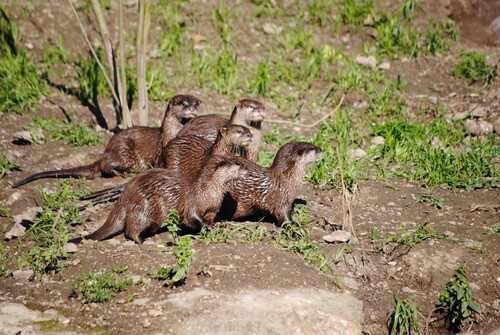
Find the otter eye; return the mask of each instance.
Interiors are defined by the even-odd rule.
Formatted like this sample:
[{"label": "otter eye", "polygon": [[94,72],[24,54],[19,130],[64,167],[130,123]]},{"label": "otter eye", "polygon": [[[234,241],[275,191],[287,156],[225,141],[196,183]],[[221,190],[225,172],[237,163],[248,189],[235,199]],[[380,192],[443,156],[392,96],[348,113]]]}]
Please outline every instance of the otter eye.
[{"label": "otter eye", "polygon": [[242,132],[241,129],[238,129],[237,132],[239,134],[243,133]]}]

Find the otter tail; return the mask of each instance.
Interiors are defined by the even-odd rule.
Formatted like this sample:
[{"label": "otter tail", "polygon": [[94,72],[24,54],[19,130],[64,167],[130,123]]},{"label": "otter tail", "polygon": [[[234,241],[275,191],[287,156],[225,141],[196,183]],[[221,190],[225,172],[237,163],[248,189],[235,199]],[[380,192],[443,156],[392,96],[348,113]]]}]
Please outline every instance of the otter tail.
[{"label": "otter tail", "polygon": [[15,188],[33,181],[36,180],[46,178],[58,178],[81,177],[85,177],[91,179],[95,178],[101,174],[100,167],[100,160],[98,160],[91,164],[79,167],[68,169],[49,171],[41,172],[30,176],[24,179],[13,185],[13,188]]},{"label": "otter tail", "polygon": [[91,200],[103,195],[109,195],[118,194],[122,192],[126,185],[127,184],[123,184],[123,185],[116,186],[114,187],[108,188],[92,193],[91,194],[80,197],[80,200]]},{"label": "otter tail", "polygon": [[99,240],[99,241],[103,240],[108,239],[124,231],[125,229],[125,225],[126,211],[119,206],[115,206],[111,212],[105,223],[98,229],[94,232],[84,237],[84,239]]},{"label": "otter tail", "polygon": [[121,194],[121,191],[113,193],[112,193],[106,196],[90,202],[78,208],[79,211],[82,211],[88,208],[88,207],[96,205],[102,203],[108,202],[112,202],[118,200]]}]

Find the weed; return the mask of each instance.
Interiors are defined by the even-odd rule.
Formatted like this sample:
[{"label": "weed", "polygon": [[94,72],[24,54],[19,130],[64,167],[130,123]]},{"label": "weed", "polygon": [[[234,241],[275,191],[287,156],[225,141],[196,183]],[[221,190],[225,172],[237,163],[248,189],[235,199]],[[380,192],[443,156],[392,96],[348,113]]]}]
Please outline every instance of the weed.
[{"label": "weed", "polygon": [[332,19],[328,19],[332,16],[331,12],[335,5],[335,1],[331,0],[313,0],[308,2],[309,15],[312,21],[320,26],[323,26],[328,23]]},{"label": "weed", "polygon": [[445,322],[452,331],[457,332],[464,326],[473,322],[474,313],[482,313],[478,303],[472,300],[472,293],[469,287],[469,282],[467,276],[467,271],[465,265],[461,265],[454,273],[451,281],[446,284],[444,291],[440,293],[438,302],[436,306],[436,310],[446,313],[445,318]]},{"label": "weed", "polygon": [[495,225],[491,227],[491,230],[493,233],[500,234],[500,223],[499,223],[495,224]]},{"label": "weed", "polygon": [[270,86],[271,76],[268,62],[263,62],[258,65],[256,74],[252,77],[250,81],[249,88],[252,91],[265,96],[268,94],[269,84]]},{"label": "weed", "polygon": [[297,204],[293,207],[292,212],[292,216],[296,222],[305,223],[309,223],[313,221],[310,210],[306,205],[301,204]]},{"label": "weed", "polygon": [[376,38],[380,51],[390,56],[407,55],[410,57],[414,57],[418,56],[419,50],[420,33],[416,31],[409,25],[402,24],[395,17],[389,17],[386,21],[377,25],[376,32]]},{"label": "weed", "polygon": [[170,268],[162,267],[148,270],[148,274],[151,278],[156,279],[163,280],[167,286],[174,285],[182,285],[184,282],[189,269],[191,263],[194,257],[194,251],[192,248],[192,241],[190,236],[183,236],[176,241],[176,246],[173,253],[176,258],[176,265],[174,268]]},{"label": "weed", "polygon": [[181,22],[179,13],[182,5],[182,1],[165,1],[160,4],[163,20],[166,26],[162,31],[164,32],[162,37],[160,37],[160,49],[166,57],[176,54],[181,50],[183,38],[185,31],[185,26]]},{"label": "weed", "polygon": [[56,42],[49,38],[47,41],[47,45],[44,49],[43,63],[49,68],[54,65],[58,63],[64,63],[68,62],[69,58],[69,54],[67,49],[65,48],[64,43],[63,37],[61,34]]},{"label": "weed", "polygon": [[99,271],[78,277],[73,283],[73,294],[76,296],[80,295],[88,302],[93,302],[98,303],[110,301],[115,298],[117,293],[126,290],[128,286],[133,285],[133,279],[121,276],[119,275],[126,271],[122,268],[108,270],[104,269]]},{"label": "weed", "polygon": [[434,54],[442,52],[448,50],[448,40],[450,39],[455,41],[458,40],[458,29],[453,21],[449,21],[441,22],[433,22],[427,27],[426,32],[426,40],[423,48],[425,49],[426,53]]},{"label": "weed", "polygon": [[235,238],[235,233],[242,228],[230,229],[222,224],[211,228],[212,229],[204,229],[200,234],[199,238],[202,242],[207,244],[212,243],[227,243],[231,242],[242,241],[236,237]]},{"label": "weed", "polygon": [[268,235],[268,233],[266,227],[262,226],[257,226],[253,229],[249,229],[251,228],[246,227],[246,241],[250,243],[256,243],[260,242],[265,239]]},{"label": "weed", "polygon": [[0,151],[0,179],[2,179],[9,171],[14,170],[19,170],[21,166],[17,164],[12,162],[4,153]]},{"label": "weed", "polygon": [[[109,96],[111,93],[105,78],[95,58],[91,54],[86,58],[80,56],[76,64],[76,74],[78,79],[79,87],[78,95],[80,100],[90,100],[96,103],[101,96]],[[104,57],[102,49],[98,49],[97,52],[99,59],[102,63]]]},{"label": "weed", "polygon": [[0,278],[6,275],[7,273],[5,266],[9,259],[8,253],[8,249],[4,245],[0,243]]},{"label": "weed", "polygon": [[171,235],[173,240],[175,241],[181,229],[179,226],[179,219],[177,211],[174,209],[170,209],[168,214],[167,219],[164,220],[161,226],[163,229],[163,227],[167,227],[167,229]]},{"label": "weed", "polygon": [[224,44],[228,42],[230,38],[230,30],[229,13],[229,9],[221,2],[218,7],[214,9],[213,20],[215,27],[218,32],[219,36]]},{"label": "weed", "polygon": [[453,68],[453,75],[456,76],[463,77],[469,81],[469,85],[479,81],[484,81],[487,85],[491,84],[496,76],[496,72],[497,66],[490,66],[486,64],[486,60],[484,55],[474,52],[466,52],[461,54],[458,64]]},{"label": "weed", "polygon": [[346,254],[350,254],[352,252],[352,248],[348,245],[342,245],[337,251],[333,262],[334,264],[338,264],[343,258],[345,262],[345,258]]},{"label": "weed", "polygon": [[300,255],[304,260],[306,262],[316,267],[321,271],[325,273],[331,272],[332,270],[328,257],[321,251],[317,245],[310,241],[309,232],[307,228],[301,224],[296,222],[286,222],[282,224],[282,229],[276,234],[272,238],[279,247],[283,249]]},{"label": "weed", "polygon": [[417,227],[416,231],[411,232],[403,225],[401,228],[402,232],[401,236],[392,235],[388,235],[382,239],[382,245],[378,249],[379,252],[392,254],[399,246],[405,246],[409,248],[416,244],[421,243],[426,240],[432,238],[441,238],[441,235],[435,232],[433,228],[430,223],[427,222]]},{"label": "weed", "polygon": [[420,8],[420,4],[415,0],[404,0],[400,8],[400,15],[405,19],[410,20],[414,18],[416,11]]},{"label": "weed", "polygon": [[422,315],[421,314],[410,299],[398,299],[394,297],[395,302],[395,306],[393,311],[389,317],[387,321],[387,325],[389,330],[389,335],[403,334],[410,335],[412,331],[419,332],[418,318]]},{"label": "weed", "polygon": [[231,53],[225,46],[215,59],[215,65],[213,83],[217,91],[221,93],[226,94],[230,92],[235,88],[238,71],[237,56],[236,54]]},{"label": "weed", "polygon": [[432,206],[438,209],[442,209],[444,206],[444,199],[439,197],[437,197],[431,194],[423,194],[417,199],[417,203],[430,202],[431,206]]},{"label": "weed", "polygon": [[[79,123],[71,123],[65,120],[64,121],[60,121],[55,118],[46,119],[36,116],[35,116],[29,124],[28,126],[32,134],[36,134],[36,130],[39,128],[45,130],[46,134],[43,140],[46,142],[55,141],[62,141],[76,147],[93,146],[97,146],[103,143],[100,134],[91,130],[87,125]],[[34,136],[36,141],[40,142],[40,139],[38,139]]]},{"label": "weed", "polygon": [[485,254],[484,253],[486,252],[486,248],[485,248],[480,244],[474,244],[470,246],[469,246],[467,251],[471,253]]},{"label": "weed", "polygon": [[369,15],[373,13],[373,0],[343,0],[342,3],[341,19],[344,24],[355,25],[360,25]]}]

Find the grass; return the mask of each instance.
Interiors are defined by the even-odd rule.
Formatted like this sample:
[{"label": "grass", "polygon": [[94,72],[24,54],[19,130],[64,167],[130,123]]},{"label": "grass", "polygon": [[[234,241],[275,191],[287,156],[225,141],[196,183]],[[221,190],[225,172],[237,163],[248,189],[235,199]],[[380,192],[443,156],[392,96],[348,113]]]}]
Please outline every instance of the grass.
[{"label": "grass", "polygon": [[475,313],[481,313],[481,309],[478,303],[472,300],[472,294],[467,276],[467,272],[466,267],[462,264],[454,273],[451,281],[446,284],[444,291],[440,293],[436,307],[436,310],[445,313],[445,322],[451,331],[457,332],[465,326],[473,322]]},{"label": "grass", "polygon": [[395,302],[395,306],[393,311],[390,315],[387,321],[387,325],[389,330],[389,334],[393,335],[401,334],[410,335],[412,332],[419,333],[419,329],[418,320],[421,314],[410,299],[398,299],[394,297]]},{"label": "grass", "polygon": [[0,179],[2,179],[9,171],[14,170],[19,170],[21,166],[17,164],[12,162],[6,155],[6,154],[0,151]]},{"label": "grass", "polygon": [[[18,38],[17,26],[5,15],[0,15],[0,111],[3,113],[13,113],[20,114],[34,109],[38,107],[41,97],[48,92],[46,83],[42,74],[37,68],[34,63],[26,53],[15,46]],[[2,8],[2,14],[4,13]]]},{"label": "grass", "polygon": [[170,209],[168,215],[167,219],[165,219],[161,226],[161,228],[166,227],[174,241],[177,239],[178,233],[179,233],[181,229],[179,225],[179,219],[177,211],[174,209]]},{"label": "grass", "polygon": [[466,79],[471,84],[478,82],[482,82],[489,86],[492,83],[496,75],[497,66],[491,66],[487,65],[485,56],[481,54],[474,52],[465,52],[461,54],[458,62],[453,69],[453,75],[458,77],[462,77]]},{"label": "grass", "polygon": [[493,233],[500,234],[500,223],[499,223],[495,224],[495,225],[491,227],[491,230]]},{"label": "grass", "polygon": [[[51,118],[45,119],[41,117],[34,116],[28,126],[32,135],[36,134],[36,130],[40,128],[44,130],[45,135],[43,139],[44,142],[59,141],[78,147],[93,146],[98,146],[103,144],[100,134],[91,130],[87,125],[80,123],[71,123],[67,121],[61,121],[55,118]],[[43,140],[35,137],[34,135],[35,141],[40,142]]]},{"label": "grass", "polygon": [[[392,254],[398,247],[403,246],[410,248],[416,244],[422,243],[424,241],[428,239],[435,238],[443,238],[440,234],[436,233],[434,229],[430,223],[427,222],[418,226],[415,231],[409,231],[404,225],[401,227],[402,233],[400,236],[392,235],[388,235],[381,239],[382,241],[381,245],[376,249],[380,252],[387,254]],[[370,235],[373,245],[380,239],[375,230],[372,230]]]},{"label": "grass", "polygon": [[431,206],[432,206],[438,209],[442,209],[444,206],[444,199],[433,195],[431,194],[424,194],[417,198],[417,203],[420,203],[429,202]]},{"label": "grass", "polygon": [[76,296],[81,296],[88,302],[102,303],[111,301],[116,297],[117,293],[125,290],[134,283],[132,279],[121,275],[128,270],[125,266],[109,270],[105,269],[78,277],[73,283],[73,294]]},{"label": "grass", "polygon": [[186,278],[190,265],[193,261],[195,252],[192,248],[192,240],[190,236],[183,236],[176,241],[173,253],[176,259],[176,266],[172,268],[162,267],[151,269],[148,270],[148,274],[151,278],[161,280],[168,286],[175,285],[182,285]]},{"label": "grass", "polygon": [[7,247],[0,243],[0,278],[6,275],[7,273],[5,266],[9,259],[9,256]]},{"label": "grass", "polygon": [[70,256],[63,252],[63,248],[69,240],[69,234],[65,227],[68,225],[73,225],[80,222],[79,213],[75,202],[80,196],[91,193],[92,190],[85,187],[85,180],[73,180],[71,179],[63,182],[59,181],[54,191],[41,191],[41,196],[44,206],[28,229],[27,232],[36,245],[28,250],[27,254],[24,256],[24,260],[34,272],[34,279],[39,280],[50,271],[59,271],[63,261]]}]

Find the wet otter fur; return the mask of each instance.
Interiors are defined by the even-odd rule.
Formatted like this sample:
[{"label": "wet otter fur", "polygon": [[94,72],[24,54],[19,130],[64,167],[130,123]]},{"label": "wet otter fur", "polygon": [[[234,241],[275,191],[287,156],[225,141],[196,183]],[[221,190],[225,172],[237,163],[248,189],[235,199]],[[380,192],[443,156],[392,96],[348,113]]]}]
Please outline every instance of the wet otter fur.
[{"label": "wet otter fur", "polygon": [[246,168],[232,157],[212,156],[208,160],[194,182],[183,178],[176,172],[163,169],[154,169],[144,172],[137,176],[127,185],[103,226],[94,232],[84,237],[84,239],[101,240],[110,238],[124,231],[126,236],[139,244],[143,243],[145,237],[160,231],[163,221],[167,219],[171,208],[176,210],[183,225],[194,232],[200,231],[203,225],[212,224],[218,211],[225,192],[227,182],[240,178],[246,174]]},{"label": "wet otter fur", "polygon": [[183,126],[182,121],[192,119],[196,115],[200,100],[193,96],[187,95],[176,95],[169,100],[161,127],[156,128],[137,126],[126,129],[112,137],[100,158],[91,164],[74,168],[41,172],[30,176],[16,183],[13,187],[18,187],[32,181],[44,178],[58,178],[81,177],[93,179],[99,176],[106,177],[112,177],[130,171],[140,171],[157,165],[162,149],[179,131]]},{"label": "wet otter fur", "polygon": [[247,161],[246,166],[248,172],[245,177],[228,182],[228,191],[222,203],[217,220],[269,220],[280,225],[284,222],[292,220],[290,212],[294,201],[307,170],[307,166],[319,160],[322,154],[321,149],[309,143],[303,142],[291,142],[282,146],[278,151],[271,167],[265,168]]},{"label": "wet otter fur", "polygon": [[251,130],[253,137],[251,145],[246,148],[247,153],[246,156],[249,160],[254,162],[257,160],[261,137],[261,126],[266,114],[265,106],[261,103],[255,100],[249,99],[242,99],[236,103],[229,120],[219,117],[214,114],[202,115],[192,119],[185,125],[183,129],[179,131],[178,136],[184,136],[189,134],[193,134],[205,138],[211,142],[215,141],[219,129],[224,125],[233,124],[247,126]]}]

